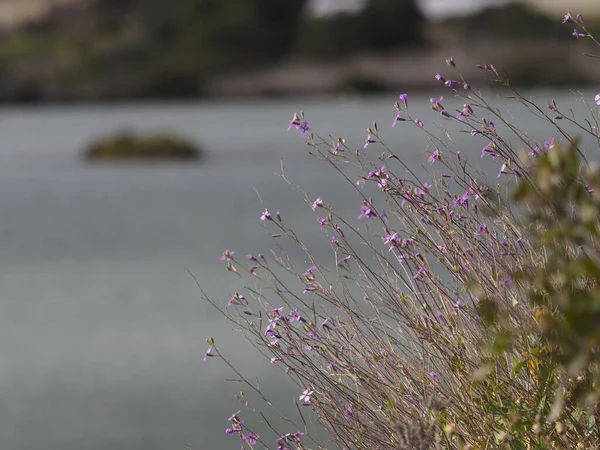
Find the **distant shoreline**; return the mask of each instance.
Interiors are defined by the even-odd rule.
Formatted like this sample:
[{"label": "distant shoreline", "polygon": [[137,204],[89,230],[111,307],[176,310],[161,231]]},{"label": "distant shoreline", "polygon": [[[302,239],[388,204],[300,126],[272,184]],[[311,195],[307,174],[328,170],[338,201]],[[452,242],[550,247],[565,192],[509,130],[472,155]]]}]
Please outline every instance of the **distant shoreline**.
[{"label": "distant shoreline", "polygon": [[[581,47],[576,47],[577,42],[548,40],[509,41],[486,38],[453,41],[437,35],[436,44],[394,52],[359,54],[342,59],[314,62],[297,60],[286,62],[270,67],[224,74],[198,85],[194,92],[182,92],[178,95],[162,95],[144,87],[141,80],[133,76],[115,86],[107,79],[84,85],[59,85],[47,83],[42,80],[21,85],[7,82],[0,86],[0,105],[25,105],[98,103],[105,104],[140,102],[164,102],[248,100],[272,99],[337,97],[341,95],[364,95],[394,93],[399,91],[444,88],[434,77],[438,72],[448,79],[456,79],[457,75],[444,61],[451,56],[466,80],[474,85],[494,88],[493,74],[479,69],[474,65],[493,63],[500,70],[506,69],[512,85],[523,88],[595,85],[600,77],[600,65],[583,56]],[[431,74],[424,78],[422,74]]]}]

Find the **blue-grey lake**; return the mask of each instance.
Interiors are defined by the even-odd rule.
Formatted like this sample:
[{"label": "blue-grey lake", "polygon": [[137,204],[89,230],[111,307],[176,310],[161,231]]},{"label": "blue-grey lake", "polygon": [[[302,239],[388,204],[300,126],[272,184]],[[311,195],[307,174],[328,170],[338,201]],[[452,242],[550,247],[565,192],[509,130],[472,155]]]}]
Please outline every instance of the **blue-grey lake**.
[{"label": "blue-grey lake", "polygon": [[[216,357],[202,363],[207,337],[213,335],[222,349],[252,377],[258,375],[290,411],[300,392],[283,390],[286,385],[279,371],[255,355],[219,314],[203,301],[189,270],[215,299],[227,301],[239,282],[225,271],[219,256],[226,247],[241,254],[268,252],[270,240],[259,219],[264,206],[280,211],[287,222],[294,223],[309,243],[321,235],[314,214],[297,193],[277,176],[283,157],[287,178],[305,188],[310,198],[319,196],[355,220],[361,205],[331,168],[310,156],[297,130],[286,131],[294,111],[305,110],[307,119],[325,136],[345,136],[350,147],[363,146],[367,128],[376,119],[383,139],[421,174],[426,163],[426,140],[416,127],[404,123],[392,128],[394,96],[372,99],[337,99],[269,102],[185,103],[27,108],[13,107],[0,109],[0,448],[16,450],[144,450],[183,449],[186,444],[195,449],[240,448],[236,439],[224,435],[229,415],[240,408],[232,396],[242,387],[224,381],[232,375]],[[201,145],[209,155],[202,163],[185,165],[86,165],[80,155],[89,140],[122,129],[179,132]],[[512,115],[521,128],[542,141],[552,135],[552,127],[540,123],[531,113],[514,103],[502,112]],[[411,110],[432,130],[444,121],[430,109],[429,95],[414,95],[409,98]],[[456,133],[456,144],[463,155],[479,165],[483,140]],[[555,97],[560,106],[586,111],[569,93]],[[527,93],[543,106],[553,95],[549,90]],[[446,107],[462,108],[462,102],[450,101]],[[500,106],[504,101],[492,95],[493,104]],[[368,151],[382,153],[374,144]]]}]

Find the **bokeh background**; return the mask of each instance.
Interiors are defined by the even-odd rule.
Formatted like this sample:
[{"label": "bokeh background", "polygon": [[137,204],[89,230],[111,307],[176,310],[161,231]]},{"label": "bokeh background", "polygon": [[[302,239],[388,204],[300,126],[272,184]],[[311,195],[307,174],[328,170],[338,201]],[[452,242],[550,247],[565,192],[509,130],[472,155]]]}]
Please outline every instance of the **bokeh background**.
[{"label": "bokeh background", "polygon": [[[445,94],[447,110],[463,107],[433,78],[437,72],[453,77],[444,60],[452,56],[470,83],[485,91],[494,105],[506,104],[505,93],[474,65],[492,62],[507,72],[513,85],[542,105],[553,98],[566,109],[585,115],[586,109],[570,91],[579,91],[591,101],[598,89],[600,63],[581,54],[597,52],[587,42],[570,36],[574,27],[560,24],[567,8],[584,14],[586,25],[600,37],[600,3],[596,0],[531,0],[524,2],[472,0],[313,0],[0,0],[0,448],[19,450],[89,450],[221,449],[238,448],[239,443],[224,434],[228,417],[239,408],[233,396],[242,386],[224,381],[234,376],[217,357],[202,363],[206,337],[213,335],[221,348],[293,415],[298,392],[277,368],[257,357],[217,312],[201,300],[194,277],[215,300],[225,303],[243,285],[226,271],[219,257],[225,248],[240,254],[267,252],[272,242],[258,220],[264,207],[280,211],[321,258],[331,258],[310,207],[278,176],[283,158],[287,178],[305,188],[310,198],[322,197],[356,224],[361,204],[328,168],[309,156],[297,132],[286,128],[295,111],[305,110],[310,123],[325,136],[345,137],[349,145],[362,146],[372,120],[378,121],[383,137],[418,173],[423,173],[426,143],[413,127],[391,126],[397,94],[408,91],[411,111],[429,126],[441,123],[438,114],[430,110],[429,97]],[[91,141],[125,131],[145,136],[163,132],[188,140],[206,157],[190,162],[91,163],[82,157]],[[536,139],[546,140],[553,130],[511,102],[504,110]],[[458,134],[454,139],[463,156],[478,159],[484,143]],[[276,438],[265,430],[261,432],[272,446]]]},{"label": "bokeh background", "polygon": [[377,92],[400,88],[430,87],[435,82],[424,74],[433,70],[441,58],[451,53],[463,62],[466,75],[479,80],[483,75],[474,69],[474,62],[491,56],[510,71],[513,83],[526,86],[591,83],[599,78],[597,65],[573,61],[575,43],[566,40],[567,30],[558,20],[567,8],[586,11],[591,31],[598,27],[591,20],[600,7],[594,0],[528,0],[520,3],[497,0],[292,0],[288,1],[252,0],[0,0],[0,100],[34,103],[50,101],[109,101],[138,99],[276,97],[291,95],[334,95],[347,92]]}]

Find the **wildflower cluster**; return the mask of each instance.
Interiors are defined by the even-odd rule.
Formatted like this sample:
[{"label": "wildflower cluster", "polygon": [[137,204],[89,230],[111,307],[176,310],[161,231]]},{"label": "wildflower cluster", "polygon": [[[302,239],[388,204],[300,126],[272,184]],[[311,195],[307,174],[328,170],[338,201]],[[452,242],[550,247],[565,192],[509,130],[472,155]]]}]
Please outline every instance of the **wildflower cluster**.
[{"label": "wildflower cluster", "polygon": [[[600,117],[594,105],[584,127],[553,100],[544,109],[515,91],[492,63],[477,65],[520,103],[554,126],[555,134],[536,139],[505,118],[461,74],[459,65],[452,57],[445,62],[453,74],[435,76],[463,106],[453,112],[442,97],[430,99],[431,108],[440,115],[444,128],[453,127],[480,145],[481,153],[464,156],[449,139],[436,136],[425,122],[411,113],[408,93],[400,94],[391,126],[415,126],[428,144],[423,159],[429,169],[429,179],[421,179],[403,162],[402,155],[385,143],[385,132],[373,123],[362,146],[350,152],[343,137],[334,142],[319,137],[301,114],[295,114],[288,127],[298,130],[313,154],[333,167],[361,199],[352,218],[344,218],[322,197],[305,198],[308,213],[314,213],[323,243],[331,248],[331,259],[318,261],[280,214],[265,209],[259,219],[275,240],[273,257],[247,255],[247,262],[234,258],[235,252],[226,249],[221,257],[227,269],[250,280],[244,294],[235,292],[225,305],[206,298],[253,341],[269,362],[282,370],[297,386],[296,399],[300,420],[286,419],[297,431],[280,435],[262,413],[260,418],[274,433],[270,440],[249,430],[235,412],[225,433],[238,437],[246,447],[277,445],[277,449],[327,448],[310,436],[302,411],[312,410],[339,448],[368,449],[427,448],[569,448],[579,444],[593,449],[600,445],[597,410],[600,381],[600,337],[596,331],[600,316],[600,175],[566,125],[600,140]],[[212,338],[204,358],[219,356],[249,388],[276,409],[260,387],[250,382],[218,351]],[[470,163],[482,157],[496,165],[495,187]],[[568,14],[563,22],[576,24],[577,37],[590,37],[582,17]],[[292,258],[290,248],[301,250],[303,259]],[[600,93],[593,102],[600,106]]]}]

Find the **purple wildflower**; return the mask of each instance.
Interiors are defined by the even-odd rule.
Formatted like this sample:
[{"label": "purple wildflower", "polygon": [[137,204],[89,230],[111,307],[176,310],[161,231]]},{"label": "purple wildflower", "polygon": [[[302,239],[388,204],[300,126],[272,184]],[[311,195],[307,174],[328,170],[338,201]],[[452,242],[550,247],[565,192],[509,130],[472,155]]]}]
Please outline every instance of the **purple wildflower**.
[{"label": "purple wildflower", "polygon": [[321,198],[319,197],[313,202],[311,207],[313,211],[316,210],[317,207],[323,207],[323,202]]},{"label": "purple wildflower", "polygon": [[331,149],[331,153],[335,155],[344,151],[345,150],[341,147],[341,143],[338,141],[335,146]]},{"label": "purple wildflower", "polygon": [[439,112],[443,111],[444,109],[443,105],[440,103],[443,101],[444,97],[442,95],[439,99],[431,98],[430,97],[430,102],[432,106],[432,109]]},{"label": "purple wildflower", "polygon": [[304,137],[310,130],[309,125],[307,121],[303,119],[303,114],[299,115],[295,113],[293,118],[289,123],[288,128],[288,132],[294,125],[296,129],[301,131],[301,136]]},{"label": "purple wildflower", "polygon": [[423,122],[418,118],[414,121],[419,127],[423,128],[424,126]]},{"label": "purple wildflower", "polygon": [[303,277],[308,278],[312,280],[314,280],[314,271],[316,270],[316,266],[314,265],[313,264],[303,275]]},{"label": "purple wildflower", "polygon": [[228,419],[228,421],[233,422],[239,422],[238,414],[240,414],[241,410],[238,410],[237,412],[231,415]]},{"label": "purple wildflower", "polygon": [[226,305],[226,307],[229,307],[233,305],[240,305],[245,304],[243,305],[248,305],[248,302],[245,297],[237,292],[235,292],[232,296],[229,301]]},{"label": "purple wildflower", "polygon": [[435,382],[439,384],[439,382],[440,382],[438,373],[432,371],[432,372],[429,373],[429,375]]},{"label": "purple wildflower", "polygon": [[237,252],[226,249],[223,253],[220,259],[223,261],[233,261],[233,255]]},{"label": "purple wildflower", "polygon": [[327,220],[325,218],[319,217],[318,220],[320,227],[321,231],[323,228],[323,227],[327,225]]},{"label": "purple wildflower", "polygon": [[347,421],[350,416],[352,416],[353,412],[353,410],[352,405],[349,405],[346,410],[346,414],[344,416],[346,419]]},{"label": "purple wildflower", "polygon": [[444,83],[445,81],[444,77],[440,74],[439,73],[435,75],[435,79],[440,82]]},{"label": "purple wildflower", "polygon": [[490,157],[495,158],[500,155],[496,152],[496,146],[494,142],[491,142],[482,149],[481,158],[485,157],[486,154],[492,156]]},{"label": "purple wildflower", "polygon": [[279,339],[280,337],[276,332],[275,330],[277,326],[277,320],[271,319],[269,319],[269,323],[265,329],[264,335],[270,337]]},{"label": "purple wildflower", "polygon": [[425,276],[427,272],[427,269],[424,267],[420,267],[417,272],[413,277],[414,281],[415,280],[419,279]]},{"label": "purple wildflower", "polygon": [[468,203],[470,199],[470,191],[466,191],[463,195],[454,200],[455,206],[458,205],[468,208]]},{"label": "purple wildflower", "polygon": [[290,322],[299,321],[301,321],[302,320],[299,312],[298,309],[293,309],[295,310],[291,310],[289,314],[290,320]]},{"label": "purple wildflower", "polygon": [[594,99],[596,104],[596,105],[600,106],[600,93],[596,95]]},{"label": "purple wildflower", "polygon": [[464,104],[462,110],[458,113],[457,118],[457,119],[462,121],[465,117],[468,117],[474,114],[473,110],[470,105],[466,104]]},{"label": "purple wildflower", "polygon": [[337,262],[337,265],[340,266],[348,262],[348,260],[352,258],[352,256],[350,255],[347,256],[341,259]]},{"label": "purple wildflower", "polygon": [[406,121],[406,119],[401,117],[401,113],[398,109],[397,114],[393,121],[392,126],[395,127],[398,122],[402,122]]},{"label": "purple wildflower", "polygon": [[411,246],[413,242],[413,239],[409,238],[403,238],[401,241],[401,247],[405,248]]},{"label": "purple wildflower", "polygon": [[291,450],[291,448],[284,444],[288,442],[301,443],[302,438],[301,436],[305,433],[298,431],[294,433],[286,433],[285,435],[281,435],[277,440],[278,445],[277,450]]},{"label": "purple wildflower", "polygon": [[287,130],[288,131],[290,131],[292,127],[298,124],[300,120],[298,117],[297,113],[295,113],[293,118],[294,119],[290,120]]},{"label": "purple wildflower", "polygon": [[365,143],[363,147],[365,150],[371,143],[375,143],[376,141],[371,130],[372,129],[368,129],[368,135],[365,141]]},{"label": "purple wildflower", "polygon": [[392,233],[394,234],[389,234],[384,237],[384,245],[386,245],[390,247],[390,251],[395,246],[399,246],[399,236],[397,232]]},{"label": "purple wildflower", "polygon": [[498,179],[502,174],[507,174],[507,166],[505,162],[501,167],[499,172],[497,176]]},{"label": "purple wildflower", "polygon": [[407,103],[408,99],[408,94],[404,93],[402,94],[400,94],[399,98],[403,103],[406,109],[408,107]]},{"label": "purple wildflower", "polygon": [[570,11],[568,11],[568,12],[564,17],[563,21],[562,22],[563,24],[567,23],[571,23],[574,22],[573,18]]},{"label": "purple wildflower", "polygon": [[581,32],[577,29],[574,29],[573,33],[572,33],[577,39],[586,37],[587,36],[586,34]]},{"label": "purple wildflower", "polygon": [[207,349],[203,358],[203,362],[206,362],[208,357],[214,357],[214,355],[212,353],[212,346],[209,346]]},{"label": "purple wildflower", "polygon": [[260,435],[254,434],[249,432],[249,433],[246,434],[243,439],[244,440],[251,446],[255,446],[257,442],[260,437]]},{"label": "purple wildflower", "polygon": [[451,67],[456,67],[456,65],[453,59],[454,58],[450,58],[446,60],[447,65]]},{"label": "purple wildflower", "polygon": [[309,388],[305,389],[302,394],[299,398],[299,400],[303,402],[301,406],[309,406],[311,403],[311,396],[313,395],[314,391]]},{"label": "purple wildflower", "polygon": [[301,130],[301,135],[302,137],[306,135],[309,131],[309,125],[307,121],[305,120],[303,120],[296,128],[299,130]]},{"label": "purple wildflower", "polygon": [[318,330],[320,331],[324,330],[329,331],[331,330],[331,326],[327,324],[330,320],[331,319],[327,318],[319,325]]},{"label": "purple wildflower", "polygon": [[294,442],[297,443],[301,443],[301,436],[305,434],[304,433],[300,431],[296,431],[293,435]]},{"label": "purple wildflower", "polygon": [[371,210],[367,204],[363,203],[361,206],[361,212],[359,216],[358,217],[359,220],[366,217],[366,218],[370,218],[375,217],[375,213]]},{"label": "purple wildflower", "polygon": [[432,163],[437,160],[441,160],[442,153],[437,149],[435,149],[433,153],[429,156],[428,161],[430,163]]},{"label": "purple wildflower", "polygon": [[486,233],[488,233],[488,229],[486,225],[484,224],[480,224],[476,232],[476,235],[480,236]]},{"label": "purple wildflower", "polygon": [[268,220],[272,220],[271,214],[270,213],[268,209],[265,209],[263,213],[260,218],[262,222],[263,221]]},{"label": "purple wildflower", "polygon": [[285,307],[282,307],[278,308],[273,308],[268,311],[272,316],[277,318],[281,317],[281,313],[283,312],[284,308]]}]

